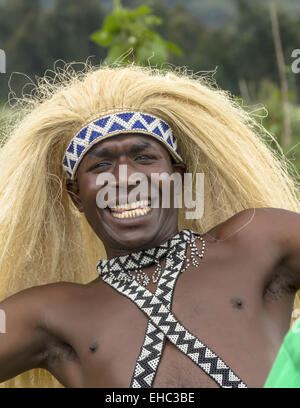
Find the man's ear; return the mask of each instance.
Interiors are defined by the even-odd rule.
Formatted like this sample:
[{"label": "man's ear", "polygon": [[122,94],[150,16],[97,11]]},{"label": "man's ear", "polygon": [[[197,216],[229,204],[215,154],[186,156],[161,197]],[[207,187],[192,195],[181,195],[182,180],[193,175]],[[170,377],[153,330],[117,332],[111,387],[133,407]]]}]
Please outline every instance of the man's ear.
[{"label": "man's ear", "polygon": [[79,195],[79,191],[78,182],[75,180],[67,180],[66,184],[68,192],[72,201],[76,207],[80,212],[83,212],[83,209],[81,201]]}]

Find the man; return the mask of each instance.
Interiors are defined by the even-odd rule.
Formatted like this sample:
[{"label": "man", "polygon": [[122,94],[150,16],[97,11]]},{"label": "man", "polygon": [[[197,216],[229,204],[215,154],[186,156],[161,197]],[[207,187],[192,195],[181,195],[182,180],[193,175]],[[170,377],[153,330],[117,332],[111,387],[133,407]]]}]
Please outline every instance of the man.
[{"label": "man", "polygon": [[[6,333],[0,334],[0,380],[4,381],[33,368],[46,369],[65,387],[262,387],[289,326],[295,296],[300,280],[300,216],[296,185],[285,170],[285,163],[274,156],[254,131],[254,122],[222,92],[207,86],[202,81],[184,76],[131,67],[127,68],[104,68],[77,75],[72,72],[66,84],[67,70],[59,86],[45,78],[30,101],[32,109],[15,130],[1,152],[0,169],[2,175],[0,200],[2,237],[1,274],[2,300],[0,306],[6,316]],[[173,201],[167,209],[161,205],[162,183],[157,183],[158,208],[152,208],[152,198],[139,196],[127,206],[128,198],[134,187],[129,181],[131,174],[143,175],[149,187],[153,175],[177,173],[182,176],[189,172],[194,175],[203,172],[205,177],[204,214],[202,218],[187,221],[184,208],[177,209]],[[116,202],[103,206],[104,195],[99,201],[99,194],[108,186],[118,193]],[[46,384],[37,377],[45,372],[37,370],[32,384]],[[103,183],[102,174],[112,176],[114,182]],[[121,166],[126,166],[127,173],[120,172]],[[21,380],[11,385],[26,385]]]}]

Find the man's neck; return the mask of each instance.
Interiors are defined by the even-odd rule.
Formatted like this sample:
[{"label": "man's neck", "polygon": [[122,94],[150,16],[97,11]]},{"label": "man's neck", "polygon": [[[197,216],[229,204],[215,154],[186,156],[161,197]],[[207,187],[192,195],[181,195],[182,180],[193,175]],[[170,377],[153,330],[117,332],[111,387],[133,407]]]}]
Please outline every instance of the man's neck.
[{"label": "man's neck", "polygon": [[147,250],[148,249],[158,247],[171,238],[179,232],[177,225],[173,230],[170,230],[164,234],[160,234],[158,239],[157,235],[145,245],[141,247],[127,248],[121,247],[117,248],[113,248],[106,246],[105,247],[108,259],[127,255],[131,253],[134,253]]}]

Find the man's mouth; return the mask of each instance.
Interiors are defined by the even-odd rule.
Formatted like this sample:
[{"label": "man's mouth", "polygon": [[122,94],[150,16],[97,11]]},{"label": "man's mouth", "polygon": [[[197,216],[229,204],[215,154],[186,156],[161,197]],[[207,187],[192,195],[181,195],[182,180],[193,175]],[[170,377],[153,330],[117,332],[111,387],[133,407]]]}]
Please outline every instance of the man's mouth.
[{"label": "man's mouth", "polygon": [[142,216],[148,214],[151,210],[150,203],[151,205],[150,200],[140,200],[142,201],[137,201],[129,204],[125,204],[117,205],[114,207],[110,207],[109,209],[113,217],[121,219],[124,218],[128,218]]}]

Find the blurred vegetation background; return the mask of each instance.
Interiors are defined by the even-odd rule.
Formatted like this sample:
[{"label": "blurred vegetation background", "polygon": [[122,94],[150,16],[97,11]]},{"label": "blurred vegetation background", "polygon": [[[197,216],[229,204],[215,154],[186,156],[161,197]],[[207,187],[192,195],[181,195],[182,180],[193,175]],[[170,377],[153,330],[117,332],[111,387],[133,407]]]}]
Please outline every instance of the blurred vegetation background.
[{"label": "blurred vegetation background", "polygon": [[[159,66],[168,63],[174,66],[184,66],[195,72],[215,71],[214,76],[218,86],[228,90],[249,110],[255,111],[258,119],[276,138],[289,160],[300,170],[300,74],[292,73],[292,51],[300,48],[300,0],[294,0],[130,0],[107,0],[0,0],[0,49],[5,50],[7,58],[6,74],[0,74],[0,104],[4,105],[8,97],[8,83],[11,72],[21,72],[34,79],[53,67],[55,61],[85,61],[89,56],[91,63],[112,62],[122,55],[124,63],[134,61],[140,64]],[[20,96],[23,85],[29,81],[24,75],[12,75],[9,86]],[[0,138],[9,113],[7,107],[0,112]]]}]

